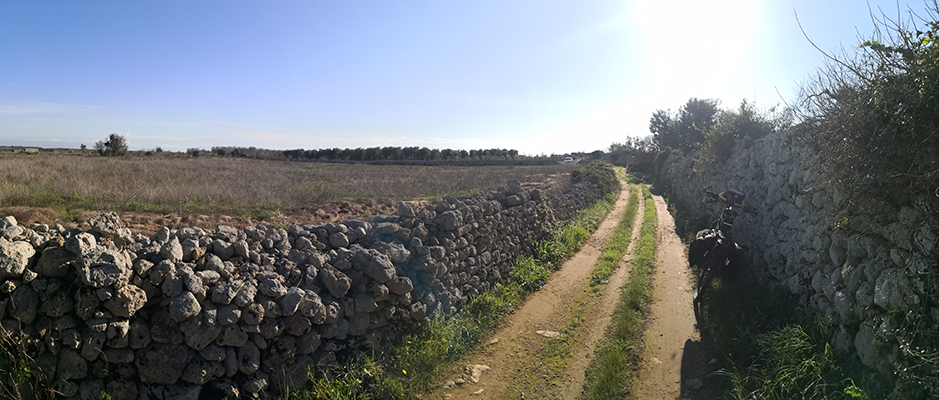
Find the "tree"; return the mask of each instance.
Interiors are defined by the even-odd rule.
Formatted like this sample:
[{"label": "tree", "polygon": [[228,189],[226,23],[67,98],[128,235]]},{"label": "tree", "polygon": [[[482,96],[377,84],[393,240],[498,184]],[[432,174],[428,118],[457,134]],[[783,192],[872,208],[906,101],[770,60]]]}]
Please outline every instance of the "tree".
[{"label": "tree", "polygon": [[702,99],[692,98],[673,115],[668,111],[656,110],[650,120],[649,128],[656,145],[660,148],[670,148],[682,150],[688,150],[705,141],[703,133],[714,126],[717,122],[717,118],[720,111],[718,106],[719,102],[715,99]]},{"label": "tree", "polygon": [[128,148],[126,140],[123,136],[115,133],[111,133],[106,141],[96,141],[95,148],[101,156],[122,156],[126,155]]}]

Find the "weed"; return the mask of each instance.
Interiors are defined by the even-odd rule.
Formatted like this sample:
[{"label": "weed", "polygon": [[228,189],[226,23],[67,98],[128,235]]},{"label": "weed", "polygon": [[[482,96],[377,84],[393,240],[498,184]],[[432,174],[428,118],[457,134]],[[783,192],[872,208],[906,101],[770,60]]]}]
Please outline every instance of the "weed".
[{"label": "weed", "polygon": [[700,327],[703,341],[711,344],[722,368],[718,374],[727,378],[725,396],[737,399],[782,399],[883,398],[885,394],[869,373],[861,370],[860,363],[835,354],[829,343],[833,335],[832,328],[816,313],[801,307],[797,297],[780,288],[759,285],[746,275],[734,280],[715,279],[706,302],[702,304]]}]

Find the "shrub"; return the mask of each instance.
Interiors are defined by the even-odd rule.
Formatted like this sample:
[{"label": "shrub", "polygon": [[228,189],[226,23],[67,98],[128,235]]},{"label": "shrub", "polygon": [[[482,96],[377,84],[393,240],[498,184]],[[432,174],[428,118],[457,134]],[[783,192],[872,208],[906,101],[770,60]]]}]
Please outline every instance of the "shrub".
[{"label": "shrub", "polygon": [[710,128],[704,131],[704,140],[698,160],[707,163],[722,163],[728,160],[732,154],[737,140],[742,138],[759,139],[776,130],[787,128],[791,121],[785,112],[774,116],[776,108],[772,108],[766,112],[759,111],[744,99],[737,111],[725,110],[720,112],[716,124]]},{"label": "shrub", "polygon": [[661,110],[656,110],[650,120],[649,130],[653,135],[653,140],[658,148],[671,148],[683,150],[689,150],[694,148],[704,140],[703,133],[715,125],[720,111],[719,106],[719,101],[715,99],[702,99],[692,98],[675,114]]},{"label": "shrub", "polygon": [[101,156],[123,156],[127,154],[128,147],[126,139],[122,136],[115,133],[111,133],[105,142],[104,140],[96,142],[95,148]]},{"label": "shrub", "polygon": [[620,183],[616,176],[614,168],[612,164],[603,161],[597,160],[580,169],[571,172],[571,178],[573,183],[585,181],[598,183],[602,186],[606,192],[617,192],[620,188]]},{"label": "shrub", "polygon": [[878,206],[875,200],[904,204],[919,195],[936,205],[939,185],[939,91],[939,50],[935,42],[939,40],[936,2],[932,4],[922,26],[915,27],[915,19],[905,23],[884,18],[873,21],[878,28],[870,39],[861,43],[853,54],[829,55],[832,62],[820,71],[811,83],[802,88],[799,111],[807,133],[825,153],[821,163],[827,175],[845,189],[845,197],[861,208]]}]

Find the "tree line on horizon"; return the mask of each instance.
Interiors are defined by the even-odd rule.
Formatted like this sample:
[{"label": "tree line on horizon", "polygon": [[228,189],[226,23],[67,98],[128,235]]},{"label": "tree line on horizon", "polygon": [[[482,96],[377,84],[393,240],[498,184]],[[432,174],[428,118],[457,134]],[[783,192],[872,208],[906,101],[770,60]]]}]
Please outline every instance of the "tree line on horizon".
[{"label": "tree line on horizon", "polygon": [[[210,154],[220,156],[301,161],[353,161],[360,162],[383,161],[449,161],[472,160],[513,160],[546,158],[559,157],[555,155],[535,157],[520,155],[518,151],[513,149],[478,149],[470,150],[436,149],[415,146],[407,147],[393,146],[360,148],[341,148],[274,150],[262,149],[251,147],[217,146],[211,148]],[[190,149],[188,153],[204,152],[204,150]]]}]

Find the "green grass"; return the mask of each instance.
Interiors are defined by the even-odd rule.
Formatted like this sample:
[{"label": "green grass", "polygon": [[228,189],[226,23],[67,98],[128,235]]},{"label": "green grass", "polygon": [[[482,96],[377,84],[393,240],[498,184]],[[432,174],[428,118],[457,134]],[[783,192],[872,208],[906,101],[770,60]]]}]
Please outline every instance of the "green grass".
[{"label": "green grass", "polygon": [[614,231],[605,246],[597,265],[595,267],[591,280],[591,286],[597,288],[601,285],[607,283],[609,278],[628,249],[631,239],[633,225],[639,206],[639,194],[636,185],[631,185],[631,192],[625,209]]},{"label": "green grass", "polygon": [[429,389],[445,368],[464,357],[483,342],[494,329],[530,294],[541,288],[547,282],[547,277],[559,267],[559,262],[581,247],[613,207],[616,195],[606,197],[582,212],[572,221],[565,225],[553,239],[535,244],[535,257],[521,256],[516,266],[509,271],[509,278],[505,283],[475,297],[455,315],[436,319],[426,328],[406,338],[395,349],[394,354],[366,357],[357,364],[323,372],[313,379],[314,391],[301,390],[290,395],[290,399],[401,399]]},{"label": "green grass", "polygon": [[642,189],[645,202],[645,211],[635,256],[632,261],[630,278],[623,289],[605,338],[598,346],[593,360],[587,370],[584,392],[587,399],[613,399],[626,398],[629,393],[631,378],[639,364],[639,354],[641,347],[643,321],[648,311],[651,294],[651,271],[655,261],[656,239],[655,233],[657,225],[656,211],[648,188],[643,185]]},{"label": "green grass", "polygon": [[880,382],[856,360],[851,360],[835,352],[829,343],[833,335],[832,328],[815,312],[801,307],[797,297],[780,288],[762,286],[744,276],[730,281],[717,278],[712,283],[712,288],[702,305],[702,341],[712,345],[721,367],[718,374],[726,377],[724,392],[725,398],[742,399],[871,399],[884,398],[886,394]]},{"label": "green grass", "polygon": [[600,201],[592,207],[583,211],[575,218],[573,222],[564,227],[554,239],[555,246],[558,246],[558,253],[565,259],[578,250],[594,231],[613,208],[616,200],[617,194],[611,194]]}]

